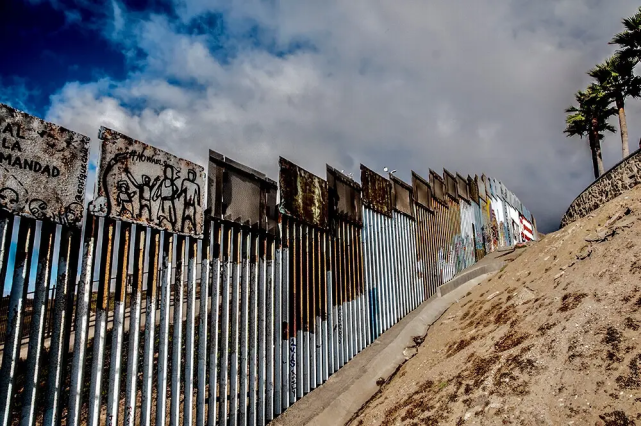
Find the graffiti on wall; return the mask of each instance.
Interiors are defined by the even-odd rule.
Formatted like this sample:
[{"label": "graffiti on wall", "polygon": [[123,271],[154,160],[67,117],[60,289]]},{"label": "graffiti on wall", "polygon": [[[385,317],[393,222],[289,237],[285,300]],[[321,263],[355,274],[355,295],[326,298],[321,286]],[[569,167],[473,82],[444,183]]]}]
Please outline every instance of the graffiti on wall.
[{"label": "graffiti on wall", "polygon": [[0,103],[0,208],[11,213],[42,220],[48,220],[69,226],[79,227],[83,218],[89,149],[89,138],[14,109]]},{"label": "graffiti on wall", "polygon": [[98,171],[96,200],[91,206],[92,213],[112,218],[141,224],[181,234],[200,236],[203,231],[203,214],[204,208],[203,193],[205,185],[204,171],[202,167],[107,128],[102,128],[99,136],[102,140],[100,164]]}]

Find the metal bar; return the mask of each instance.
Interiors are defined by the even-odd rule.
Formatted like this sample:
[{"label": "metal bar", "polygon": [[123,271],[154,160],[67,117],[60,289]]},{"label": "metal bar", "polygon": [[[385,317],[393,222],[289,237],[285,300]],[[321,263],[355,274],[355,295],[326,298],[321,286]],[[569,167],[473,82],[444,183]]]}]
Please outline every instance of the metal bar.
[{"label": "metal bar", "polygon": [[156,302],[159,271],[160,231],[152,230],[150,235],[149,254],[148,253],[149,265],[147,278],[146,303],[146,310],[143,361],[143,378],[141,390],[141,426],[150,426],[151,422],[151,415],[153,384],[153,372],[155,349]]},{"label": "metal bar", "polygon": [[100,266],[100,277],[97,303],[95,319],[95,328],[91,376],[89,402],[88,424],[91,426],[98,426],[100,420],[102,389],[105,348],[106,329],[110,281],[114,248],[114,238],[116,225],[114,221],[110,219],[104,219],[104,227],[106,231],[103,236]]},{"label": "metal bar", "polygon": [[[118,250],[116,286],[114,313],[114,319],[112,333],[111,353],[109,369],[109,379],[107,399],[107,426],[118,425],[118,417],[120,405],[120,386],[124,322],[125,300],[125,296],[127,285],[129,252],[131,232],[132,225],[121,223]],[[130,333],[136,334],[137,329],[130,329]]]},{"label": "metal bar", "polygon": [[[210,282],[209,278],[211,261],[212,245],[215,241],[212,237],[212,224],[210,220],[205,220],[205,229],[203,233],[204,237],[202,241],[201,249],[200,268],[200,290],[198,312],[198,362],[196,367],[198,370],[198,382],[196,388],[196,426],[205,426],[206,419],[205,414],[205,410],[207,407],[207,352],[209,349],[207,345],[207,314],[209,302],[209,288]],[[212,340],[216,340],[217,329],[212,329]],[[212,311],[214,310],[213,301],[214,297],[212,293]],[[212,363],[217,362],[212,359]]]},{"label": "metal bar", "polygon": [[[331,261],[332,257],[331,253],[327,258],[329,261],[325,271],[326,277],[326,282],[325,280],[327,296],[325,302],[326,302],[327,322],[324,332],[324,336],[327,342],[327,368],[324,375],[326,381],[335,371],[335,349],[333,336],[334,324],[333,288],[333,281]],[[326,235],[325,240],[325,249],[329,248],[331,252],[331,241],[329,235]]]},{"label": "metal bar", "polygon": [[82,404],[82,391],[84,384],[84,372],[89,314],[89,304],[93,272],[94,251],[97,239],[98,227],[98,220],[90,215],[87,220],[86,224],[83,244],[82,265],[82,270],[78,289],[77,300],[73,358],[71,376],[69,401],[68,424],[72,426],[76,426],[80,424],[80,416]]},{"label": "metal bar", "polygon": [[252,242],[252,250],[250,254],[250,269],[249,306],[249,322],[248,337],[249,341],[248,364],[248,389],[249,393],[248,400],[247,424],[252,426],[256,424],[257,406],[257,381],[261,379],[258,377],[258,303],[259,287],[264,287],[264,282],[263,278],[264,272],[264,252],[262,248],[262,237],[255,232],[251,238]]},{"label": "metal bar", "polygon": [[[274,238],[268,236],[266,243],[266,266],[265,289],[265,309],[264,313],[265,329],[264,342],[265,347],[264,376],[265,378],[263,408],[264,416],[261,423],[261,418],[259,417],[257,423],[260,425],[265,424],[273,419],[274,415],[275,399],[275,377],[281,364],[275,363],[275,355],[280,352],[280,348],[277,344],[280,340],[280,336],[275,335],[276,324],[280,319],[276,314],[275,281]],[[259,354],[263,353],[259,347]]]},{"label": "metal bar", "polygon": [[[285,218],[281,216],[281,232],[282,236],[281,241],[282,246],[281,253],[281,275],[278,281],[281,291],[276,294],[281,294],[281,313],[279,319],[280,335],[277,335],[281,342],[281,375],[280,379],[281,387],[280,399],[282,404],[276,406],[275,414],[279,414],[287,408],[290,404],[290,380],[289,376],[290,364],[290,347],[291,339],[290,335],[292,326],[290,310],[290,283],[292,279],[290,275],[290,255],[291,245],[289,227],[289,221]],[[280,382],[277,378],[276,383]]]},{"label": "metal bar", "polygon": [[22,219],[20,223],[14,267],[13,279],[10,294],[6,336],[0,373],[0,420],[3,426],[8,426],[11,422],[12,399],[15,392],[13,388],[17,363],[19,358],[22,335],[22,323],[24,312],[24,301],[28,287],[28,275],[30,270],[31,254],[35,231],[35,222],[27,219]]},{"label": "metal bar", "polygon": [[363,225],[360,231],[361,239],[360,245],[361,249],[362,267],[363,290],[364,297],[365,311],[364,322],[366,327],[365,346],[370,346],[372,339],[372,314],[370,306],[371,306],[371,283],[372,281],[371,268],[369,256],[369,225],[367,221],[367,214],[364,210],[363,215]]},{"label": "metal bar", "polygon": [[135,240],[133,271],[133,293],[131,297],[130,307],[129,338],[127,363],[125,407],[125,417],[124,422],[125,426],[134,426],[136,414],[137,401],[138,363],[140,340],[140,322],[144,268],[146,239],[146,229],[142,228],[138,230]]},{"label": "metal bar", "polygon": [[[206,408],[207,374],[208,334],[208,314],[210,278],[212,259],[212,245],[217,244],[217,240],[214,240],[212,233],[214,232],[211,220],[206,220],[204,224],[204,236],[201,247],[201,265],[198,326],[197,381],[196,414],[196,426],[205,426],[206,420],[205,412]],[[211,296],[212,300],[211,312],[215,311],[214,304],[217,304],[217,293],[212,292]],[[217,327],[211,329],[211,344],[217,340]],[[213,372],[214,375],[211,392],[215,392],[216,376],[217,372],[215,368]],[[212,364],[216,365],[216,351],[211,359]],[[216,281],[217,277],[214,274],[212,281]]]},{"label": "metal bar", "polygon": [[339,356],[339,368],[343,367],[347,361],[347,344],[345,336],[346,332],[345,322],[347,319],[345,309],[346,297],[345,272],[345,252],[344,247],[345,243],[342,223],[339,221],[338,228],[337,251],[337,262],[338,266],[337,270],[338,278],[338,288],[337,295],[339,295],[338,316],[338,334]]},{"label": "metal bar", "polygon": [[[209,222],[205,234],[209,241],[203,241],[204,258],[211,259],[211,305],[209,331],[210,338],[209,345],[209,397],[207,403],[207,424],[212,426],[216,424],[217,413],[218,379],[219,335],[219,322],[221,281],[226,279],[221,268],[221,263],[226,259],[221,259],[223,242],[227,248],[229,243],[225,241],[225,235],[221,224]],[[202,412],[203,417],[202,422],[197,420],[197,425],[201,426],[205,421],[204,412],[205,394],[205,376],[199,379],[199,396],[203,400],[198,402],[199,408],[198,414]],[[201,314],[200,318],[201,324],[201,336],[207,336],[206,315]],[[207,291],[205,285],[201,283],[201,308],[204,298],[202,292]],[[206,354],[201,354],[199,360],[206,364]],[[200,271],[203,278],[207,272],[207,280],[210,275],[210,271]],[[206,337],[200,337],[199,344],[206,344]],[[205,299],[205,310],[208,304]]]},{"label": "metal bar", "polygon": [[239,229],[233,229],[233,247],[232,252],[233,256],[232,265],[232,278],[231,289],[232,293],[231,312],[231,322],[230,327],[231,335],[230,358],[230,375],[229,398],[229,426],[236,426],[238,419],[238,366],[239,356],[238,352],[239,346],[239,292],[241,284],[243,280],[242,257],[244,253],[244,238]]},{"label": "metal bar", "polygon": [[[60,235],[60,240],[57,273],[53,325],[48,370],[45,411],[42,423],[47,426],[57,425],[60,418],[63,374],[66,368],[64,347],[70,336],[67,333],[67,325],[71,319],[68,313],[68,301],[69,295],[75,293],[74,288],[76,280],[76,271],[79,243],[77,232],[69,228],[63,228]],[[3,232],[0,228],[0,237]]]},{"label": "metal bar", "polygon": [[317,284],[316,277],[316,264],[315,233],[315,229],[308,227],[307,243],[308,249],[307,264],[308,274],[307,301],[308,305],[307,309],[308,313],[308,344],[309,370],[308,374],[309,382],[309,392],[317,387],[316,364],[316,301],[317,293],[316,288]]},{"label": "metal bar", "polygon": [[329,282],[332,287],[331,307],[332,313],[332,327],[330,328],[332,343],[332,374],[336,372],[340,367],[339,315],[340,294],[339,289],[339,275],[338,271],[339,267],[337,248],[338,250],[338,230],[334,224],[330,242],[331,246],[331,261],[330,270],[332,273],[332,280]]},{"label": "metal bar", "polygon": [[182,348],[183,331],[182,324],[184,297],[184,266],[186,237],[178,236],[178,242],[176,250],[176,260],[175,277],[173,285],[174,289],[172,350],[171,387],[170,420],[170,426],[180,426],[181,386]]},{"label": "metal bar", "polygon": [[[187,291],[187,301],[185,346],[184,383],[184,391],[183,426],[192,426],[194,419],[194,361],[196,353],[195,346],[195,331],[196,289],[197,257],[198,251],[197,240],[190,236],[188,248]],[[199,312],[200,317],[204,315],[206,323],[206,305],[204,310]]]},{"label": "metal bar", "polygon": [[40,244],[38,252],[39,257],[37,268],[31,325],[28,348],[25,386],[23,392],[23,400],[20,425],[29,426],[33,424],[35,419],[36,395],[39,377],[41,350],[43,346],[45,314],[45,301],[49,283],[54,246],[55,224],[48,222],[40,222]]},{"label": "metal bar", "polygon": [[6,281],[6,276],[8,260],[8,254],[10,247],[12,236],[12,232],[14,225],[14,215],[8,213],[4,211],[0,211],[0,282],[4,284]]},{"label": "metal bar", "polygon": [[305,393],[307,380],[306,381],[304,354],[306,337],[305,332],[306,323],[305,312],[305,284],[306,278],[304,261],[305,251],[305,240],[304,225],[296,224],[297,234],[297,245],[298,249],[296,253],[297,283],[297,293],[296,302],[297,306],[296,349],[296,376],[297,380],[296,393],[297,400],[303,397]]},{"label": "metal bar", "polygon": [[302,333],[299,329],[299,319],[298,315],[299,303],[298,299],[299,291],[298,289],[300,277],[298,260],[299,258],[300,241],[298,240],[299,234],[297,225],[292,221],[288,220],[291,230],[290,258],[291,260],[290,268],[291,272],[289,298],[290,302],[289,326],[290,348],[289,357],[289,363],[290,367],[289,372],[289,405],[293,404],[297,400],[298,394],[298,383],[297,379],[303,375],[298,375],[300,366],[298,354],[301,348],[299,340]]},{"label": "metal bar", "polygon": [[314,233],[313,245],[314,265],[313,269],[315,281],[314,290],[315,295],[314,302],[314,318],[315,366],[316,366],[314,387],[319,386],[323,383],[322,371],[323,359],[322,346],[323,348],[322,333],[322,326],[321,309],[322,297],[321,292],[322,290],[321,277],[324,272],[321,266],[321,261],[320,242],[319,235],[322,236],[322,230]]},{"label": "metal bar", "polygon": [[271,352],[272,348],[271,341],[266,339],[267,323],[266,316],[267,306],[269,305],[271,311],[271,298],[267,297],[266,285],[271,288],[269,273],[271,274],[270,266],[267,264],[272,260],[267,258],[267,252],[269,249],[267,239],[262,235],[259,240],[259,263],[257,297],[256,301],[257,305],[257,349],[256,358],[258,374],[256,396],[257,400],[256,415],[256,424],[261,425],[265,424],[266,371],[266,367],[268,351]]},{"label": "metal bar", "polygon": [[346,333],[346,356],[345,361],[346,363],[351,360],[354,354],[353,348],[354,346],[354,323],[353,300],[353,280],[352,267],[351,246],[351,242],[349,234],[349,228],[346,222],[342,221],[342,228],[344,244],[344,248],[345,268],[344,272],[345,276],[345,297],[346,327],[344,328]]},{"label": "metal bar", "polygon": [[240,355],[239,364],[239,384],[238,425],[247,425],[247,403],[248,381],[248,321],[249,299],[249,288],[253,280],[255,273],[255,263],[251,262],[253,237],[249,231],[243,229],[242,234],[242,276],[241,281],[240,316],[239,351]]},{"label": "metal bar", "polygon": [[329,350],[328,327],[329,311],[327,303],[328,297],[327,289],[328,285],[327,277],[329,257],[327,251],[327,237],[328,233],[325,231],[320,234],[319,242],[320,260],[319,269],[320,279],[319,284],[320,288],[319,309],[321,321],[321,348],[322,354],[321,377],[321,383],[324,383],[328,378],[329,354],[332,354]]},{"label": "metal bar", "polygon": [[[288,350],[286,343],[287,340],[283,333],[283,324],[286,320],[287,310],[283,308],[282,264],[283,254],[281,239],[284,234],[284,228],[282,222],[279,225],[278,233],[274,242],[272,243],[274,259],[273,264],[273,340],[274,344],[273,361],[273,405],[272,410],[267,410],[267,420],[271,420],[281,413],[283,406],[282,400],[283,390],[282,371],[288,367],[284,357]],[[268,404],[271,398],[267,398]],[[269,374],[270,369],[267,368]]]},{"label": "metal bar", "polygon": [[301,266],[301,271],[302,277],[300,291],[300,295],[302,319],[302,335],[303,339],[302,350],[302,376],[303,380],[302,393],[301,397],[310,392],[310,364],[311,360],[310,351],[310,289],[312,286],[310,282],[310,265],[309,256],[310,252],[309,239],[309,227],[305,225],[301,225],[301,244],[302,254],[299,261]]},{"label": "metal bar", "polygon": [[167,405],[168,366],[169,358],[169,337],[170,305],[171,291],[170,286],[172,281],[174,241],[175,236],[167,232],[163,232],[162,275],[160,310],[159,344],[158,355],[157,403],[156,414],[156,425],[166,425]]},{"label": "metal bar", "polygon": [[[233,284],[233,275],[235,255],[233,254],[235,238],[235,230],[230,226],[223,224],[221,225],[222,245],[221,268],[221,307],[220,358],[219,405],[219,417],[222,424],[226,423],[228,418],[228,384],[230,380],[230,376],[228,368],[229,353],[230,349],[229,345],[230,333],[229,325],[230,311],[230,288]],[[216,397],[215,393],[210,393],[209,398],[209,420],[208,422],[210,426],[215,424],[215,416],[212,416],[212,406],[215,405]]]}]

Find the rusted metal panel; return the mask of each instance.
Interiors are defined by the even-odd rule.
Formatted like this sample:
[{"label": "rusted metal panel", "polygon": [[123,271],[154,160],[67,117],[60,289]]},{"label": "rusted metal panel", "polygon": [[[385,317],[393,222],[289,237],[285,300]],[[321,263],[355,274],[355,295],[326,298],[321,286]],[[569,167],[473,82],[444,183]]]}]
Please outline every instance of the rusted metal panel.
[{"label": "rusted metal panel", "polygon": [[485,177],[483,174],[480,180],[478,176],[475,176],[475,179],[478,189],[479,198],[485,201],[487,200],[487,194],[485,181]]},{"label": "rusted metal panel", "polygon": [[83,217],[88,158],[89,154],[89,138],[38,118],[12,108],[0,103],[0,208],[15,214],[42,220],[48,220],[68,226],[79,227]]},{"label": "rusted metal panel", "polygon": [[391,182],[365,166],[361,164],[361,180],[363,191],[363,203],[371,209],[377,212],[391,217],[392,213],[392,186]]},{"label": "rusted metal panel", "polygon": [[479,204],[479,191],[477,182],[475,179],[468,175],[467,180],[469,190],[470,200],[474,201],[477,204]]},{"label": "rusted metal panel", "polygon": [[262,173],[239,163],[210,149],[209,153],[208,178],[208,210],[213,217],[234,222],[257,229],[274,233],[277,227],[276,198],[277,184]]},{"label": "rusted metal panel", "polygon": [[309,225],[319,227],[325,229],[328,227],[328,186],[327,182],[287,160],[281,157],[279,161],[280,167],[279,179],[280,187],[280,208],[281,212]]},{"label": "rusted metal panel", "polygon": [[447,207],[445,196],[446,198],[446,191],[445,182],[441,176],[437,173],[430,169],[430,182],[433,192],[433,196],[436,201]]},{"label": "rusted metal panel", "polygon": [[357,182],[339,171],[327,165],[327,178],[330,204],[329,211],[331,217],[348,221],[357,225],[362,226],[362,203],[361,198],[362,188]]},{"label": "rusted metal panel", "polygon": [[90,208],[94,214],[136,223],[185,235],[202,236],[203,228],[204,187],[205,175],[202,167],[110,129],[101,127],[99,137],[102,141],[99,168],[97,178],[97,189],[96,198]]},{"label": "rusted metal panel", "polygon": [[391,176],[392,188],[392,196],[395,210],[408,216],[414,218],[413,199],[413,191],[412,186],[393,176]]},{"label": "rusted metal panel", "polygon": [[456,173],[457,191],[458,196],[464,200],[468,202],[470,201],[469,186],[468,188],[467,180],[460,175],[461,174]]},{"label": "rusted metal panel", "polygon": [[412,183],[415,203],[416,202],[429,210],[431,209],[432,189],[430,183],[412,170]]},{"label": "rusted metal panel", "polygon": [[446,192],[448,196],[449,196],[454,200],[458,200],[457,192],[457,184],[455,175],[445,169],[444,170],[443,177],[444,177]]}]

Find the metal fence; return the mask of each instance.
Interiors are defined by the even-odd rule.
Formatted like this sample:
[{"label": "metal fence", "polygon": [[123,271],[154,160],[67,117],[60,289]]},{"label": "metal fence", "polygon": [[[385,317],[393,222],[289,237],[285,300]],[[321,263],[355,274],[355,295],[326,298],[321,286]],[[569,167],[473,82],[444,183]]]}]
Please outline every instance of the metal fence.
[{"label": "metal fence", "polygon": [[[412,172],[412,184],[361,166],[361,184],[328,165],[325,180],[282,158],[278,184],[259,172],[212,151],[209,155],[207,202],[202,232],[181,232],[108,214],[86,213],[82,228],[8,213],[0,216],[0,277],[10,295],[0,301],[0,339],[2,354],[0,377],[0,426],[13,425],[245,425],[266,424],[321,384],[405,316],[437,293],[439,287],[492,251],[519,242],[521,233],[514,217],[536,223],[515,196],[496,180],[430,171],[428,180]],[[117,178],[119,214],[130,214],[131,193]],[[183,226],[190,209],[196,202],[182,206]],[[139,182],[141,214],[144,200],[144,179]]]}]

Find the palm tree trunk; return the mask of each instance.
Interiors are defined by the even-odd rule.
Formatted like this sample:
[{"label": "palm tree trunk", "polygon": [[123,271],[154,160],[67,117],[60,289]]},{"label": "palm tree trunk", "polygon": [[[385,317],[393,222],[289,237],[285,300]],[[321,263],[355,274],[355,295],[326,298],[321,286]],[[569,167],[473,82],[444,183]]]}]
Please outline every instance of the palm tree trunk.
[{"label": "palm tree trunk", "polygon": [[604,169],[601,149],[598,130],[598,119],[594,116],[591,121],[592,125],[589,138],[590,138],[590,145],[592,153],[593,164],[595,176],[595,179],[597,179],[604,174]]},{"label": "palm tree trunk", "polygon": [[623,96],[619,93],[616,97],[616,104],[618,111],[619,122],[620,126],[620,130],[622,145],[622,158],[626,158],[629,154],[628,130],[627,125],[626,116],[624,106],[624,101]]}]

